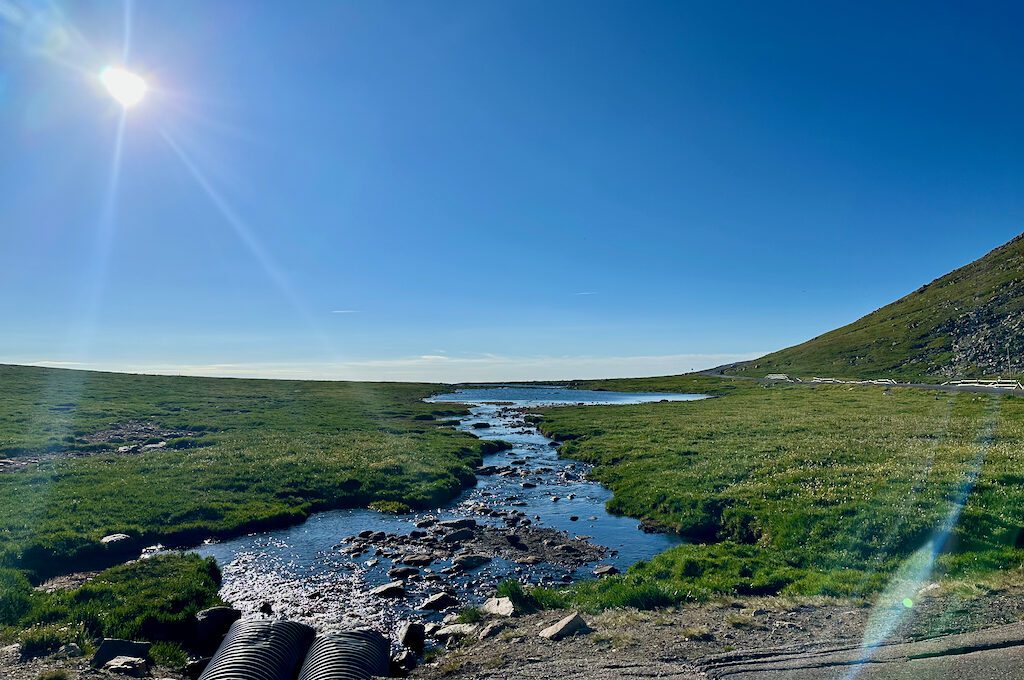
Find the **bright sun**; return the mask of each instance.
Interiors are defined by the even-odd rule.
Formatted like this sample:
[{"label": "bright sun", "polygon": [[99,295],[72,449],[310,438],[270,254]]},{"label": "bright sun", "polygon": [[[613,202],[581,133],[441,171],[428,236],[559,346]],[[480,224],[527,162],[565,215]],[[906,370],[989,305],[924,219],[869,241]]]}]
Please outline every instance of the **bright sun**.
[{"label": "bright sun", "polygon": [[100,73],[100,80],[110,95],[126,109],[139,103],[146,94],[148,87],[146,81],[136,74],[124,69],[116,67],[107,67]]}]

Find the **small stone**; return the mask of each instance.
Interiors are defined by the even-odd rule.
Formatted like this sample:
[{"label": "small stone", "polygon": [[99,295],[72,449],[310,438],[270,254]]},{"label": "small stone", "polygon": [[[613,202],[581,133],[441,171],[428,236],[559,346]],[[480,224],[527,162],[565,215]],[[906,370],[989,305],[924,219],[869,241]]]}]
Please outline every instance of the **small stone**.
[{"label": "small stone", "polygon": [[592,571],[593,575],[598,577],[602,577],[614,575],[619,573],[619,569],[613,565],[600,565]]},{"label": "small stone", "polygon": [[475,528],[477,524],[476,520],[471,518],[457,518],[459,519],[446,520],[438,522],[438,525],[451,529]]},{"label": "small stone", "polygon": [[468,528],[462,528],[444,536],[442,540],[447,543],[455,543],[467,540],[473,538],[474,534],[472,529]]},{"label": "small stone", "polygon": [[454,637],[465,637],[471,635],[476,632],[477,628],[476,624],[459,624],[457,623],[444,626],[436,632],[434,637],[440,640],[447,640]]},{"label": "small stone", "polygon": [[440,592],[427,598],[419,605],[418,609],[439,611],[456,606],[459,602],[455,597],[448,593],[444,592]]},{"label": "small stone", "polygon": [[419,575],[419,569],[414,567],[403,566],[401,567],[394,567],[388,571],[388,577],[397,580],[405,579]]},{"label": "small stone", "polygon": [[57,653],[58,658],[77,658],[83,656],[83,652],[79,645],[71,642],[60,647]]},{"label": "small stone", "polygon": [[147,664],[144,658],[125,656],[117,656],[102,666],[106,671],[138,678],[144,677],[148,674]]},{"label": "small stone", "polygon": [[493,560],[490,556],[481,554],[467,554],[455,557],[453,561],[453,565],[461,570],[470,570],[475,569]]},{"label": "small stone", "polygon": [[406,596],[406,590],[402,581],[392,581],[392,582],[379,586],[371,590],[370,594],[378,597],[393,598],[400,598]]},{"label": "small stone", "polygon": [[480,609],[485,613],[496,616],[511,617],[516,613],[514,603],[510,598],[504,597],[493,597],[485,601]]},{"label": "small stone", "polygon": [[495,636],[505,628],[506,628],[506,623],[501,621],[493,621],[484,626],[479,633],[479,639],[484,640]]},{"label": "small stone", "polygon": [[579,634],[583,634],[591,630],[583,618],[577,613],[573,613],[541,631],[540,636],[553,641],[557,641],[567,637]]},{"label": "small stone", "polygon": [[150,642],[138,642],[113,638],[104,638],[100,643],[91,661],[92,667],[103,667],[110,661],[117,657],[147,658],[151,646]]}]

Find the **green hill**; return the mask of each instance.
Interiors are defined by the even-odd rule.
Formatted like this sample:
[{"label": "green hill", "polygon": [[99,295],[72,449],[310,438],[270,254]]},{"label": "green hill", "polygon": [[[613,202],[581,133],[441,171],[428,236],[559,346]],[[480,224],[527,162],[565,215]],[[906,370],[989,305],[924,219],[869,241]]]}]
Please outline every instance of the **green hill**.
[{"label": "green hill", "polygon": [[1024,324],[1024,238],[1023,234],[981,258],[926,285],[910,294],[847,325],[795,346],[726,369],[726,373],[761,376],[772,373],[785,373],[803,377],[815,375],[845,378],[891,378],[928,381],[1001,375],[1005,377],[1024,373],[1022,328]]}]

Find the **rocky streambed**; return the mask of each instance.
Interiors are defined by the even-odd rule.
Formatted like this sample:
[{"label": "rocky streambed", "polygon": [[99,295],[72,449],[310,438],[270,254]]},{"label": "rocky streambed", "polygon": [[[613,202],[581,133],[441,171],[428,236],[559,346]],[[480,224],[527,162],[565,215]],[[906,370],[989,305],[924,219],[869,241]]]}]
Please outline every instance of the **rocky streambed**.
[{"label": "rocky streambed", "polygon": [[506,441],[510,448],[488,455],[478,472],[478,484],[443,509],[412,515],[390,515],[368,510],[333,511],[316,514],[301,525],[203,546],[196,552],[216,558],[224,574],[221,596],[249,617],[278,616],[310,624],[323,632],[369,626],[393,637],[402,620],[439,621],[447,610],[483,603],[501,581],[511,578],[525,583],[550,584],[594,577],[593,572],[613,572],[650,557],[678,542],[674,536],[642,532],[635,520],[609,514],[604,509],[611,492],[586,478],[588,466],[558,458],[556,443],[543,436],[525,417],[531,407],[566,404],[605,404],[697,399],[699,395],[644,394],[576,391],[561,388],[507,386],[463,390],[431,400],[471,404],[471,412],[457,426],[484,439]]}]

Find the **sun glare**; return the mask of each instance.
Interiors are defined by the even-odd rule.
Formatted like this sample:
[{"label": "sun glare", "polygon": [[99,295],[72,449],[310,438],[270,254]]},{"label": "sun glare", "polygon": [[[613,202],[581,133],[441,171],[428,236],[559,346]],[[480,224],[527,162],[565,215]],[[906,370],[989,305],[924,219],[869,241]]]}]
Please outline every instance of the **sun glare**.
[{"label": "sun glare", "polygon": [[139,103],[144,97],[148,88],[146,81],[138,75],[122,68],[114,67],[107,67],[100,73],[100,79],[109,94],[125,108],[129,108]]}]

